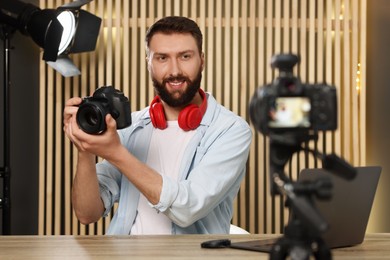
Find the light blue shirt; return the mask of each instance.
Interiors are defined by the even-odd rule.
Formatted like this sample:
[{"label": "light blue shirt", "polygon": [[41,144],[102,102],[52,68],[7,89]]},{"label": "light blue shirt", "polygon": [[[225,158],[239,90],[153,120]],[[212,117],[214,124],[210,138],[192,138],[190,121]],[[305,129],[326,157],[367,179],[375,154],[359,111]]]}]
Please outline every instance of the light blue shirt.
[{"label": "light blue shirt", "polygon": [[[156,210],[169,217],[172,222],[172,234],[228,234],[233,213],[233,201],[237,195],[246,170],[246,162],[248,157],[252,135],[251,130],[247,122],[222,106],[208,93],[208,100],[207,110],[194,136],[190,141],[183,156],[178,181],[163,176],[162,190],[159,203],[153,206]],[[108,215],[115,203],[119,202],[118,207],[110,224],[107,234],[123,235],[129,234],[136,217],[139,198],[140,193],[132,183],[107,161],[96,164],[101,196],[106,210],[104,216]],[[146,161],[153,128],[149,114],[149,107],[142,110],[132,113],[132,126],[118,131],[123,145],[142,162]]]}]

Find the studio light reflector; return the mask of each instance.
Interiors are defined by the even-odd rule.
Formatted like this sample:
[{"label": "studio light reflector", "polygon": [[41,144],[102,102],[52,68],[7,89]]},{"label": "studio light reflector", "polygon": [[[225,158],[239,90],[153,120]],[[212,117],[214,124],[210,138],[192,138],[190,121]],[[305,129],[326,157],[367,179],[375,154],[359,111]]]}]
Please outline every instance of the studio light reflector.
[{"label": "studio light reflector", "polygon": [[18,30],[23,34],[31,37],[35,43],[43,49],[43,59],[52,67],[65,76],[74,76],[80,74],[80,72],[67,55],[73,53],[87,52],[95,49],[102,19],[80,8],[93,0],[85,0],[75,1],[61,6],[56,9],[42,9],[31,4],[22,2],[18,0],[0,0],[0,23],[14,28]]},{"label": "studio light reflector", "polygon": [[68,47],[71,43],[75,33],[76,29],[76,22],[75,17],[72,12],[68,11],[62,11],[57,17],[57,19],[60,23],[63,28],[63,31],[61,39],[59,46],[58,55],[59,55],[65,52]]}]

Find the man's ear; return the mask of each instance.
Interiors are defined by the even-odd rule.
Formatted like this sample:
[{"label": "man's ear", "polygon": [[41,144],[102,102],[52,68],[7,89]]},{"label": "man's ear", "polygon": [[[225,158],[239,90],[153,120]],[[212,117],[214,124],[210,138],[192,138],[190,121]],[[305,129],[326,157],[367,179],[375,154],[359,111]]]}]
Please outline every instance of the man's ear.
[{"label": "man's ear", "polygon": [[149,57],[147,54],[145,58],[147,64],[147,68],[150,73],[151,68],[150,67]]}]

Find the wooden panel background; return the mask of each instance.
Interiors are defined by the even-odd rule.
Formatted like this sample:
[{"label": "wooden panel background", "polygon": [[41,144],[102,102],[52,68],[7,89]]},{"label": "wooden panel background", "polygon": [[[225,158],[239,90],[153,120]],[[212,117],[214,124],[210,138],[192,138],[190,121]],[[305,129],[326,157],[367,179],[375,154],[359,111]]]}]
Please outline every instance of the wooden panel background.
[{"label": "wooden panel background", "polygon": [[[204,34],[204,48],[206,63],[202,85],[205,90],[211,92],[219,102],[249,121],[247,109],[249,101],[256,88],[272,81],[275,75],[269,66],[271,57],[276,53],[291,52],[301,54],[301,63],[295,70],[304,83],[326,83],[337,86],[339,111],[339,129],[333,133],[321,134],[318,142],[309,145],[328,152],[334,151],[355,165],[365,165],[365,153],[366,91],[365,87],[366,53],[366,0],[240,0],[156,0],[152,1],[136,0],[96,0],[82,7],[104,19],[96,51],[77,55],[71,57],[82,72],[82,76],[65,79],[41,61],[40,68],[40,161],[39,234],[103,234],[110,221],[109,217],[89,226],[80,225],[72,212],[71,201],[71,188],[76,162],[76,151],[64,135],[62,129],[62,113],[65,100],[73,96],[85,96],[91,94],[99,86],[112,85],[121,90],[130,98],[132,111],[148,106],[153,96],[153,89],[148,73],[145,60],[144,39],[146,30],[156,19],[170,15],[188,16],[197,22]],[[253,130],[254,137],[247,166],[248,171],[235,204],[233,223],[246,229],[252,233],[268,233],[281,232],[288,214],[283,207],[283,198],[272,198],[269,193],[268,172],[268,140]],[[300,169],[307,167],[320,167],[316,160],[305,154],[297,154],[285,169],[294,180]],[[61,0],[40,0],[40,8],[55,8],[65,2]]]}]

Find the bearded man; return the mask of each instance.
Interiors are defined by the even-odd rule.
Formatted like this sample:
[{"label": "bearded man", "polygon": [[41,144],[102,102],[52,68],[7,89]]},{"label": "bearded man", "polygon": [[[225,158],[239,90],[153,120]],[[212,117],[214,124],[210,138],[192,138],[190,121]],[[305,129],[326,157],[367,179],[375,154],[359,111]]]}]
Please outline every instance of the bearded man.
[{"label": "bearded man", "polygon": [[[218,103],[210,93],[205,93],[201,87],[202,72],[205,64],[205,58],[202,49],[202,34],[197,24],[190,19],[183,17],[171,16],[160,19],[148,29],[145,40],[148,69],[153,82],[156,95],[149,106],[131,114],[132,123],[129,127],[117,130],[116,122],[110,114],[105,117],[107,128],[103,133],[96,135],[86,133],[77,126],[76,116],[78,107],[82,100],[79,96],[67,100],[64,112],[64,132],[78,149],[78,160],[72,193],[73,206],[77,217],[82,224],[90,224],[109,214],[116,202],[118,206],[106,234],[124,235],[155,234],[228,234],[233,213],[233,202],[237,195],[245,172],[252,134],[247,122]],[[96,156],[103,158],[103,162],[95,163]]]}]

